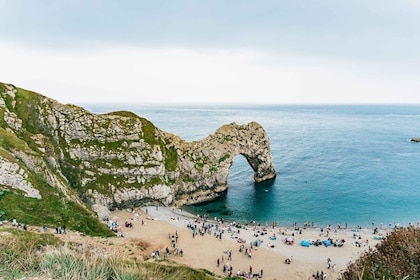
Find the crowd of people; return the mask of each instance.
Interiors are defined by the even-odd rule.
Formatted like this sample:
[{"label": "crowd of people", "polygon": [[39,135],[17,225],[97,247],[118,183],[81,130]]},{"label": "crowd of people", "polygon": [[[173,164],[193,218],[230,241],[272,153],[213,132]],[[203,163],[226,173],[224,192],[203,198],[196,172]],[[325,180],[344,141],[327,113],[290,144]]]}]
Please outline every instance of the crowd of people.
[{"label": "crowd of people", "polygon": [[[248,224],[241,224],[233,222],[226,222],[222,219],[214,220],[198,216],[179,220],[183,216],[173,215],[164,219],[187,228],[189,232],[184,229],[170,230],[167,243],[159,243],[164,245],[159,248],[151,247],[148,255],[157,260],[163,258],[168,259],[174,256],[183,257],[185,252],[187,255],[183,260],[191,258],[191,247],[188,243],[201,243],[201,241],[189,241],[188,234],[191,233],[193,239],[200,239],[205,236],[207,240],[214,238],[218,241],[234,239],[239,248],[233,248],[225,242],[215,243],[227,249],[218,251],[223,255],[218,258],[214,254],[208,265],[213,266],[212,260],[217,259],[214,273],[227,276],[237,276],[245,278],[261,278],[265,262],[261,262],[261,251],[257,248],[263,243],[269,247],[271,251],[289,250],[289,255],[297,256],[294,261],[292,257],[282,257],[278,261],[285,269],[291,271],[301,259],[301,255],[295,253],[295,239],[300,241],[299,234],[312,240],[311,245],[318,246],[325,246],[324,240],[330,242],[332,246],[340,247],[344,245],[345,240],[341,238],[332,238],[337,231],[329,227],[321,230],[321,235],[326,236],[325,240],[318,237],[319,229],[314,229],[309,237],[305,228],[312,225],[307,223],[306,227],[300,228],[295,225],[291,228],[279,228],[276,223],[263,225],[252,222]],[[150,210],[152,218],[148,215],[143,222],[140,212],[128,211],[130,215],[121,215],[121,226],[117,221],[118,217],[114,216],[112,220],[106,219],[107,226],[118,236],[124,237],[126,231],[128,236],[132,236],[134,227],[136,232],[141,228],[137,225],[146,225],[144,221],[149,220],[164,220],[163,216],[155,215],[154,208],[145,209],[146,216]],[[308,272],[307,277],[313,275],[313,279],[325,279],[328,271],[329,279],[336,269],[336,264],[328,260],[326,269],[322,264]],[[362,242],[360,233],[367,234],[359,228],[355,232],[348,231],[349,240],[354,232],[356,244]],[[66,226],[56,226],[56,234],[62,234],[66,232]],[[265,277],[270,277],[273,273],[272,269],[266,266]],[[19,228],[23,226],[14,219],[13,224]],[[377,227],[370,232],[378,234]],[[322,267],[323,271],[313,272]],[[163,239],[168,232],[163,231]],[[289,241],[289,246],[283,246]],[[256,272],[252,267],[257,266]],[[337,237],[341,237],[339,231]],[[47,231],[46,226],[43,231]],[[327,237],[331,232],[331,237]],[[263,250],[267,249],[265,245]]]}]

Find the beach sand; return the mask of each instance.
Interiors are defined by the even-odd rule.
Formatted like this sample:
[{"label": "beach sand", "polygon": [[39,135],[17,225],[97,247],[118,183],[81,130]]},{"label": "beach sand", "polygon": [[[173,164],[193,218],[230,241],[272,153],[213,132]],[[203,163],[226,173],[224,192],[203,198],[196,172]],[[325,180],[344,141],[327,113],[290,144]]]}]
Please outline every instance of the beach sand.
[{"label": "beach sand", "polygon": [[[134,209],[134,213],[128,210],[111,212],[110,220],[119,224],[125,237],[117,237],[118,243],[142,242],[149,245],[146,251],[140,252],[147,257],[159,249],[161,253],[160,257],[164,259],[166,247],[170,249],[169,259],[196,268],[203,268],[222,276],[228,274],[223,272],[223,267],[228,261],[228,266],[232,266],[232,272],[235,276],[238,270],[249,272],[251,265],[253,273],[259,273],[263,270],[263,279],[314,279],[312,275],[322,271],[327,274],[326,279],[337,279],[339,273],[345,270],[348,264],[356,259],[365,251],[375,246],[379,241],[374,239],[372,229],[331,229],[328,236],[332,239],[345,239],[343,247],[333,246],[318,246],[312,245],[308,247],[301,246],[301,240],[324,240],[328,238],[326,229],[321,233],[321,228],[313,228],[301,229],[300,233],[292,228],[248,225],[246,229],[230,226],[231,233],[226,222],[218,227],[219,231],[212,230],[204,235],[197,234],[193,237],[193,231],[186,226],[195,224],[195,216],[177,209],[161,207],[144,207]],[[175,246],[183,251],[183,256],[174,255],[170,235],[174,235],[178,231],[178,241]],[[245,255],[245,248],[250,248],[250,243],[258,239],[262,242],[258,247],[254,246],[251,252],[252,257]],[[287,237],[294,237],[294,245],[288,245],[284,242]],[[125,227],[125,222],[133,223],[133,228]],[[232,259],[228,260],[228,250],[232,250]],[[221,237],[215,235],[221,230],[225,231]],[[360,235],[362,239],[354,239],[355,234]],[[244,244],[244,251],[239,251],[240,245]],[[283,262],[288,258],[292,260],[290,264]],[[331,260],[329,270],[327,266],[327,259]],[[357,241],[362,244],[360,247],[353,244]],[[267,234],[255,236],[259,231]],[[198,229],[203,223],[203,219],[197,225]],[[246,240],[246,243],[241,243],[237,240]],[[275,234],[276,240],[269,239]],[[219,258],[220,266],[216,265]],[[274,245],[273,248],[267,245]],[[216,224],[216,220],[211,222]],[[385,234],[385,230],[380,232]]]},{"label": "beach sand", "polygon": [[[170,250],[169,259],[175,262],[184,264],[194,268],[205,269],[221,276],[228,276],[227,272],[222,271],[224,266],[232,267],[232,275],[236,275],[237,271],[249,272],[251,266],[254,274],[263,272],[263,279],[291,280],[296,279],[315,279],[313,275],[322,271],[327,275],[325,279],[337,279],[340,273],[344,271],[349,263],[357,259],[360,255],[380,242],[374,238],[373,229],[330,229],[329,238],[334,239],[345,239],[345,244],[340,247],[336,246],[312,245],[308,247],[301,246],[301,240],[328,240],[326,228],[321,234],[321,228],[311,228],[296,230],[292,228],[252,224],[239,228],[226,222],[221,224],[216,221],[207,221],[205,225],[211,225],[211,229],[207,233],[194,235],[191,226],[196,225],[199,229],[203,224],[203,220],[196,222],[197,217],[179,209],[149,206],[135,209],[114,211],[109,213],[109,223],[113,222],[119,224],[119,236],[112,238],[89,237],[69,229],[67,234],[55,234],[66,241],[83,244],[88,248],[96,248],[94,252],[123,259],[128,258],[144,261],[156,261],[151,257],[153,252],[160,250],[160,259],[165,258],[166,247]],[[175,247],[183,251],[183,255],[175,254],[170,236],[174,236],[178,233],[178,240]],[[250,250],[250,244],[258,240],[262,241],[257,248],[254,244],[250,252],[252,257],[245,254],[246,249]],[[42,227],[28,226],[30,231],[42,232]],[[294,238],[294,244],[290,245],[286,244],[286,238]],[[392,230],[380,230],[380,234],[385,235]],[[327,268],[327,259],[331,259],[330,268]],[[133,227],[125,227],[126,222],[131,223]],[[291,259],[290,265],[285,263],[285,259]],[[12,227],[11,223],[6,223],[4,227]],[[241,244],[245,250],[239,251]],[[230,250],[232,259],[228,259]],[[217,234],[222,231],[222,238]],[[357,241],[362,246],[355,246]],[[275,235],[276,240],[269,239]],[[354,235],[362,237],[357,240]],[[51,228],[48,232],[56,232]],[[218,231],[214,230],[218,224]],[[219,266],[216,264],[219,258]]]}]

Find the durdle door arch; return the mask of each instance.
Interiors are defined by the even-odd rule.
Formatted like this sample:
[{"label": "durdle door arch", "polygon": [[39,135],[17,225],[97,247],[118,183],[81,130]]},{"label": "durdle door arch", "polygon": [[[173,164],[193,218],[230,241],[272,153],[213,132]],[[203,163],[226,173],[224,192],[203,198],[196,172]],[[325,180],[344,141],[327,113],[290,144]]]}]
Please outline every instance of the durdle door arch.
[{"label": "durdle door arch", "polygon": [[[189,178],[188,182],[183,182],[183,188],[181,188],[175,197],[178,205],[187,204],[194,204],[215,199],[227,190],[228,186],[227,181],[230,169],[232,165],[235,156],[240,155],[244,157],[254,172],[254,181],[258,183],[270,180],[276,177],[276,172],[273,165],[268,136],[262,126],[255,122],[253,122],[243,125],[238,125],[234,123],[222,126],[213,134],[202,140],[197,142],[187,143],[181,149],[188,150],[189,158],[193,158],[198,159],[205,158],[207,162],[199,168],[192,168],[197,162],[189,162],[188,159],[181,159],[180,165],[180,174],[185,174]],[[189,168],[183,171],[182,167]]]}]

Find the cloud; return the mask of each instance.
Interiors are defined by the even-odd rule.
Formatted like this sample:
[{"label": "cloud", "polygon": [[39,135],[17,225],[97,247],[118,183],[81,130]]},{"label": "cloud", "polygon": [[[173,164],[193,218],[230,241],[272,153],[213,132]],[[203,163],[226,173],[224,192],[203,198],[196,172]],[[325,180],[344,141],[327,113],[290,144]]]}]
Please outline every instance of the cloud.
[{"label": "cloud", "polygon": [[328,59],[308,57],[296,57],[292,55],[268,53],[250,49],[195,49],[165,48],[157,49],[114,46],[98,50],[76,51],[40,51],[10,44],[1,44],[0,49],[0,76],[3,82],[12,83],[17,86],[36,91],[61,102],[78,104],[107,102],[146,103],[255,103],[263,104],[286,103],[420,103],[420,98],[414,94],[420,89],[419,83],[415,79],[392,77],[387,73],[379,71],[376,66],[349,61],[335,61]]}]

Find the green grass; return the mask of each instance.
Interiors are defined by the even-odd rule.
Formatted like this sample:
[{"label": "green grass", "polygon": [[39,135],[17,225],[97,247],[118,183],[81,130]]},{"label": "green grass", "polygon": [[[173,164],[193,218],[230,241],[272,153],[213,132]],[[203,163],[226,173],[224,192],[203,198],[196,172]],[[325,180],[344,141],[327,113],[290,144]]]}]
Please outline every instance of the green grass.
[{"label": "green grass", "polygon": [[212,174],[218,170],[219,169],[215,166],[211,166],[209,169],[209,170],[211,173]]},{"label": "green grass", "polygon": [[3,100],[4,98],[6,108],[10,111],[13,111],[13,97],[9,95],[4,95],[4,96]]},{"label": "green grass", "polygon": [[95,215],[74,202],[68,200],[62,196],[58,196],[54,194],[46,195],[40,200],[33,198],[29,198],[6,191],[4,191],[0,198],[0,211],[4,212],[2,219],[9,220],[16,218],[21,224],[29,224],[41,226],[46,225],[53,228],[66,224],[67,228],[93,236],[100,236],[107,237],[114,236],[110,230],[104,224],[99,221]]},{"label": "green grass", "polygon": [[122,149],[122,144],[125,142],[129,142],[131,141],[120,140],[112,142],[104,142],[97,140],[86,140],[82,141],[78,139],[71,139],[70,143],[73,145],[80,145],[81,147],[88,148],[94,147],[95,148],[104,147],[108,150],[117,151]]},{"label": "green grass", "polygon": [[14,134],[7,131],[4,128],[0,127],[0,146],[9,151],[13,149],[23,151],[32,152],[31,151],[25,142]]},{"label": "green grass", "polygon": [[155,185],[162,184],[163,182],[161,177],[157,176],[154,176],[150,178],[150,184],[154,186]]},{"label": "green grass", "polygon": [[180,279],[197,280],[205,280],[222,279],[214,275],[210,271],[193,269],[170,261],[150,262],[140,262],[133,260],[125,259],[116,252],[109,257],[99,254],[97,250],[89,246],[86,246],[81,243],[63,247],[64,243],[59,239],[51,234],[40,234],[16,229],[0,229],[0,246],[2,249],[0,252],[0,277],[7,279],[22,279],[28,277],[38,277],[42,276],[55,279],[81,279],[85,280],[108,279],[124,280],[145,279],[159,279],[176,280]]},{"label": "green grass", "polygon": [[159,141],[155,134],[156,127],[151,122],[146,119],[142,118],[140,118],[142,125],[143,137],[145,141],[145,142],[152,146],[162,144],[157,141]]},{"label": "green grass", "polygon": [[165,148],[165,156],[166,154],[165,166],[166,170],[171,171],[175,171],[177,166],[178,158],[177,151],[175,147],[173,146],[168,147],[170,148]]},{"label": "green grass", "polygon": [[190,182],[194,182],[194,179],[189,176],[190,175],[185,175],[183,178],[183,182],[187,183]]},{"label": "green grass", "polygon": [[143,264],[145,269],[148,271],[151,278],[149,279],[165,279],[169,280],[176,279],[194,280],[217,279],[222,279],[205,270],[196,270],[186,266],[182,265],[177,265],[170,263],[164,264],[149,262]]},{"label": "green grass", "polygon": [[4,83],[0,83],[0,93],[4,92],[6,89],[5,84]]},{"label": "green grass", "polygon": [[218,161],[220,163],[224,161],[229,158],[230,158],[231,155],[229,154],[225,154],[225,155],[221,157]]},{"label": "green grass", "polygon": [[15,96],[16,105],[14,111],[19,117],[22,121],[23,128],[29,132],[33,134],[42,133],[42,128],[39,123],[40,113],[38,109],[40,102],[40,95],[36,93],[23,89],[17,88],[16,98]]},{"label": "green grass", "polygon": [[106,115],[111,115],[124,117],[128,118],[132,118],[136,119],[141,118],[138,115],[132,112],[126,111],[116,111],[114,112],[113,112],[105,114]]},{"label": "green grass", "polygon": [[0,234],[2,237],[0,240],[0,245],[2,249],[0,253],[0,275],[8,279],[15,279],[36,275],[36,271],[40,265],[40,256],[45,250],[46,246],[62,246],[62,241],[50,234],[37,234],[30,232],[12,228],[8,229],[0,229]]}]

